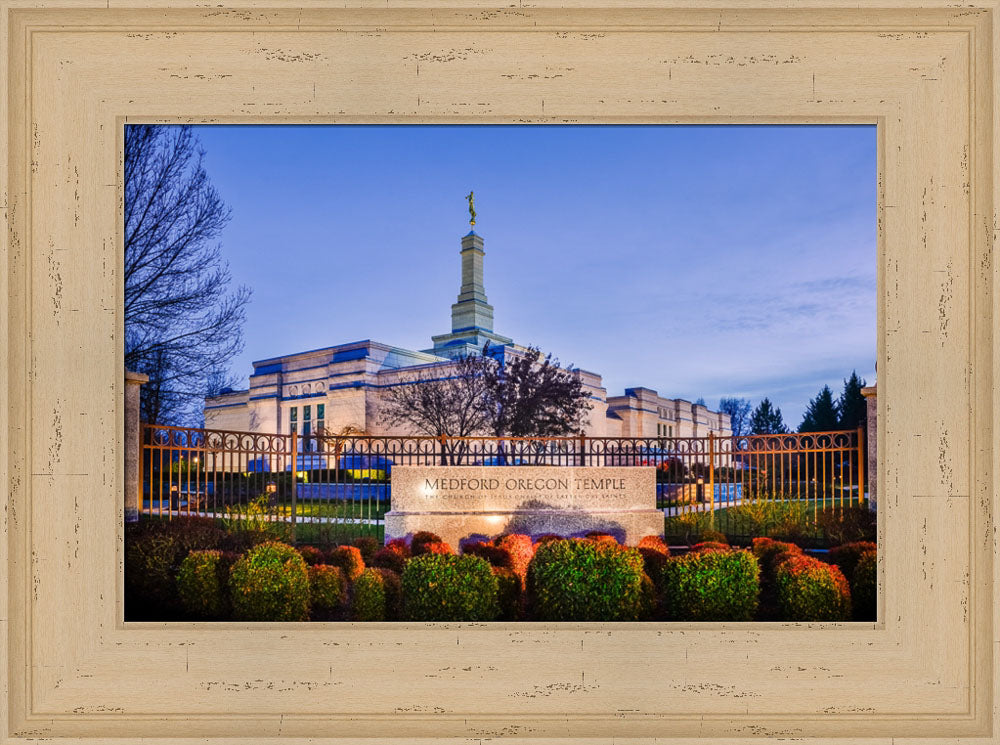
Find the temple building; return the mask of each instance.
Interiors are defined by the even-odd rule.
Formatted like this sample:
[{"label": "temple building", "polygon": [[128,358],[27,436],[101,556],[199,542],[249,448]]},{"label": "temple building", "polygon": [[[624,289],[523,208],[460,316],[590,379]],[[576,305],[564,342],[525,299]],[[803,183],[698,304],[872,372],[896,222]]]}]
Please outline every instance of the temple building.
[{"label": "temple building", "polygon": [[[479,353],[488,341],[499,355],[523,353],[527,348],[494,331],[493,307],[488,303],[484,283],[485,244],[483,238],[472,230],[461,239],[461,289],[451,309],[451,332],[431,337],[432,347],[415,352],[368,339],[255,361],[247,390],[227,390],[205,400],[205,428],[229,430],[308,435],[323,431],[337,433],[350,430],[375,435],[410,435],[419,433],[386,426],[379,418],[380,392],[390,386],[411,384],[437,375],[446,376],[456,357]],[[584,434],[596,437],[684,437],[731,434],[729,416],[681,399],[662,398],[655,390],[642,387],[626,389],[623,395],[608,396],[599,373],[577,370],[592,403],[584,425]]]}]

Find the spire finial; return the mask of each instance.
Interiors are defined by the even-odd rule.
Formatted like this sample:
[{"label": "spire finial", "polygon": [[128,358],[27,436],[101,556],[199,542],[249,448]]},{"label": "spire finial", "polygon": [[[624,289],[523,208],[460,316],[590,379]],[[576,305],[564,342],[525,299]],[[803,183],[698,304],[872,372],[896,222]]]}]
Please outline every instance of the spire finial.
[{"label": "spire finial", "polygon": [[468,207],[470,215],[470,226],[475,226],[476,220],[476,213],[474,207],[474,192],[470,190],[470,193],[465,197],[468,201]]}]

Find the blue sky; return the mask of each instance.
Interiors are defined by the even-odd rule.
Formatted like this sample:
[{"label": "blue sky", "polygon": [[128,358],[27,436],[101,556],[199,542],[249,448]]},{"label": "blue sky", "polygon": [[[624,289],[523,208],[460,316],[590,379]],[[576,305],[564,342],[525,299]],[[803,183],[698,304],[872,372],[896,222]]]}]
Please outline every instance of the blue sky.
[{"label": "blue sky", "polygon": [[486,292],[495,310],[495,331],[602,375],[610,396],[633,386],[651,387],[666,397],[703,398],[714,408],[720,396],[769,397],[780,407],[789,426],[797,428],[808,400],[826,383],[837,393],[853,369],[873,383],[876,338],[876,143],[874,126],[199,126],[208,174],[233,213],[221,241],[235,281],[254,290],[247,316],[245,352],[232,362],[231,371],[245,380],[257,359],[368,338],[405,348],[428,349],[431,335],[450,332],[450,309],[460,285],[460,238],[469,230],[465,194],[475,189],[478,231],[486,241]]}]

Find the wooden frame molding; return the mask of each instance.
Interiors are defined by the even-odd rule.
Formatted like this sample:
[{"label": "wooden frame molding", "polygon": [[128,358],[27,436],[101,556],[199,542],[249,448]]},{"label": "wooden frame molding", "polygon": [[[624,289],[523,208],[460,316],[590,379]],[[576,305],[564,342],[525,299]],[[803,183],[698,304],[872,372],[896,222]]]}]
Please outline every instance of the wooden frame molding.
[{"label": "wooden frame molding", "polygon": [[[517,743],[715,741],[790,738],[860,742],[994,742],[997,722],[997,549],[993,523],[997,492],[995,296],[997,2],[783,2],[648,0],[640,8],[578,0],[500,7],[499,0],[395,0],[304,1],[295,8],[225,0],[218,6],[173,0],[0,0],[3,55],[3,217],[0,338],[0,410],[7,413],[0,464],[7,491],[0,541],[3,741],[209,738],[216,742],[314,738],[321,742],[508,741]],[[122,622],[123,410],[120,151],[124,122],[481,123],[873,123],[878,130],[878,265],[879,622],[831,624],[126,624]]]}]

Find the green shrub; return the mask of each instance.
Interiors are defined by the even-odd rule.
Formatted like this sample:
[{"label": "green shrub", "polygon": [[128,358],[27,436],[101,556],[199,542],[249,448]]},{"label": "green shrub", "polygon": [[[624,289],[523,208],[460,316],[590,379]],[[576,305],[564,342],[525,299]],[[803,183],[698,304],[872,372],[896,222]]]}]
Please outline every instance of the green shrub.
[{"label": "green shrub", "polygon": [[331,550],[328,557],[328,564],[341,568],[348,582],[354,582],[366,568],[360,551],[357,547],[353,546],[342,545]]},{"label": "green shrub", "polygon": [[316,564],[308,567],[308,574],[310,590],[310,598],[312,609],[325,614],[335,610],[345,603],[347,591],[347,581],[343,571],[340,567],[323,564]]},{"label": "green shrub", "polygon": [[136,610],[160,613],[175,612],[181,608],[175,578],[181,561],[193,550],[217,549],[225,537],[225,532],[210,519],[195,517],[179,517],[171,520],[145,520],[126,526],[125,553],[125,581],[126,605],[130,612]]},{"label": "green shrub", "polygon": [[409,620],[422,621],[490,621],[497,617],[499,610],[497,597],[498,583],[488,562],[477,556],[428,553],[414,557],[407,562],[402,575],[403,603],[405,617]]},{"label": "green shrub", "polygon": [[500,620],[510,621],[517,620],[521,611],[523,587],[521,578],[509,567],[493,566],[492,570],[497,579],[498,585],[498,602],[500,610]]},{"label": "green shrub", "polygon": [[353,585],[352,608],[352,617],[359,621],[376,621],[397,620],[400,614],[402,589],[399,575],[391,570],[382,568],[365,569]]},{"label": "green shrub", "polygon": [[520,577],[523,585],[526,579],[528,566],[536,550],[530,536],[522,534],[506,534],[498,537],[493,544],[508,553],[511,559],[510,568]]},{"label": "green shrub", "polygon": [[851,619],[851,598],[848,582],[839,568],[805,555],[800,554],[790,556],[778,564],[775,571],[775,583],[777,604],[783,620],[798,621],[839,621]]},{"label": "green shrub", "polygon": [[528,588],[533,614],[538,620],[559,621],[620,621],[641,619],[644,610],[642,581],[643,560],[638,551],[610,543],[585,540],[558,540],[539,544],[528,569]]},{"label": "green shrub", "polygon": [[322,550],[313,546],[306,545],[298,547],[298,550],[307,564],[311,566],[324,564],[326,556]]},{"label": "green shrub", "polygon": [[855,620],[876,621],[877,555],[875,550],[863,552],[856,562],[850,583]]},{"label": "green shrub", "polygon": [[180,601],[185,611],[197,617],[218,620],[224,619],[228,612],[228,599],[226,593],[227,570],[222,558],[222,552],[215,550],[191,551],[181,563],[177,575],[177,588]]},{"label": "green shrub", "polygon": [[661,581],[664,609],[668,619],[690,621],[741,621],[752,620],[758,607],[760,588],[760,571],[757,559],[750,551],[707,550],[670,558],[665,564]]},{"label": "green shrub", "polygon": [[876,550],[876,543],[866,541],[858,541],[841,545],[830,549],[827,556],[827,561],[838,566],[846,577],[850,580],[853,576],[856,564],[864,553]]},{"label": "green shrub", "polygon": [[381,547],[379,541],[373,537],[363,536],[354,539],[350,544],[359,549],[362,559],[366,566],[370,564],[375,554]]},{"label": "green shrub", "polygon": [[229,579],[229,589],[234,615],[237,619],[256,621],[304,621],[309,619],[310,590],[307,566],[299,553],[293,547],[277,542],[271,542],[258,545],[248,550],[232,567]]},{"label": "green shrub", "polygon": [[505,549],[480,541],[466,544],[463,549],[463,554],[479,556],[489,562],[491,566],[512,569],[512,558],[509,552]]}]

